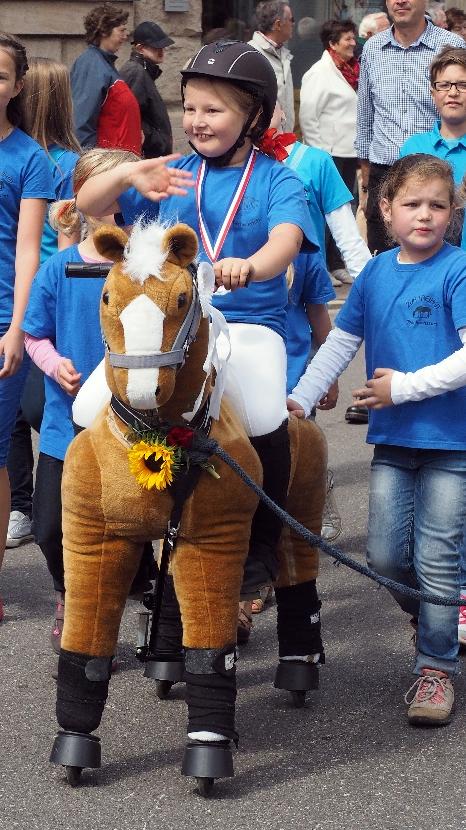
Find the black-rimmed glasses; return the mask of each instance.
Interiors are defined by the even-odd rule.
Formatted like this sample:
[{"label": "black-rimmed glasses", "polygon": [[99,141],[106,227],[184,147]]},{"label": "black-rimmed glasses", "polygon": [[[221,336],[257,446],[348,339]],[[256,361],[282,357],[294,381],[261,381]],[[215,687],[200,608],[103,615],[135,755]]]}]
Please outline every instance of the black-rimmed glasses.
[{"label": "black-rimmed glasses", "polygon": [[462,81],[453,82],[447,81],[436,81],[432,83],[432,87],[439,92],[449,92],[453,86],[458,92],[462,93],[466,92],[466,80]]}]

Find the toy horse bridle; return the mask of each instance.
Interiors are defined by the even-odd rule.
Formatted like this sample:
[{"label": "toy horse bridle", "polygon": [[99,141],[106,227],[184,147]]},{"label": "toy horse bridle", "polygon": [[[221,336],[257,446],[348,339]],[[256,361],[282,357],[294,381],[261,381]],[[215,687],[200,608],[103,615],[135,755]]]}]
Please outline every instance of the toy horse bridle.
[{"label": "toy horse bridle", "polygon": [[108,343],[104,341],[108,351],[109,362],[112,367],[129,369],[156,368],[168,366],[174,366],[178,369],[183,366],[190,346],[196,336],[200,323],[202,312],[197,283],[196,269],[193,265],[188,267],[191,274],[193,283],[193,290],[191,303],[185,318],[176,336],[171,349],[165,352],[156,352],[148,354],[137,354],[129,355],[125,353],[111,352]]}]

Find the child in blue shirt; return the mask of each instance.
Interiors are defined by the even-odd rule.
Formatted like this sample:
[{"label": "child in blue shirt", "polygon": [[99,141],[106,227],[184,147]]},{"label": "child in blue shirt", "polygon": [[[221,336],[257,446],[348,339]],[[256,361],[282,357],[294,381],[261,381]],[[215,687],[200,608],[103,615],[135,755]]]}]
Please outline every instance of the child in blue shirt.
[{"label": "child in blue shirt", "polygon": [[[353,394],[370,409],[368,441],[376,445],[371,472],[367,561],[376,571],[397,581],[445,597],[459,594],[459,566],[466,508],[466,432],[463,421],[466,408],[466,253],[442,241],[455,208],[455,187],[450,166],[443,161],[421,153],[403,158],[395,163],[382,186],[380,206],[387,226],[399,246],[371,259],[355,283],[329,337],[290,396],[288,408],[303,416],[342,371],[365,339],[368,384]],[[409,721],[414,724],[441,724],[450,722],[454,699],[452,680],[458,669],[458,608],[418,602],[397,593],[393,594],[402,609],[410,614],[417,629],[415,672],[418,678],[406,695]]]},{"label": "child in blue shirt", "polygon": [[[227,42],[204,46],[183,71],[184,128],[194,152],[164,170],[161,159],[129,164],[87,183],[79,195],[78,206],[85,211],[122,212],[124,225],[131,225],[140,214],[170,221],[180,219],[195,229],[200,239],[200,259],[212,261],[218,287],[213,300],[229,324],[231,355],[228,365],[226,392],[240,416],[263,465],[265,490],[278,504],[285,504],[290,465],[286,402],[286,317],[287,291],[285,271],[300,249],[304,238],[308,250],[318,249],[301,182],[294,173],[255,149],[269,123],[276,101],[276,78],[268,61],[248,44]],[[261,503],[254,517],[242,596],[253,597],[261,586],[275,579],[277,564],[275,551],[282,524]],[[194,189],[184,187],[189,180],[196,180]],[[92,389],[86,397],[93,399]]]},{"label": "child in blue shirt", "polygon": [[[102,278],[65,278],[65,263],[105,262],[93,246],[92,233],[105,219],[85,216],[86,239],[52,255],[40,268],[33,282],[29,302],[22,326],[26,334],[26,347],[34,360],[45,373],[45,405],[41,428],[33,507],[35,538],[45,557],[57,594],[56,620],[52,635],[52,644],[58,653],[63,617],[64,587],[61,513],[61,482],[64,457],[69,444],[74,436],[72,421],[72,402],[80,387],[102,359],[104,352],[99,319],[100,300],[103,282]],[[109,169],[137,156],[125,151],[96,148],[84,154],[78,161],[74,175],[75,193],[87,178]],[[75,198],[54,203],[50,212],[53,228],[66,236],[75,235],[82,230],[82,219],[76,208]]]},{"label": "child in blue shirt", "polygon": [[[73,131],[72,101],[69,74],[66,66],[48,58],[31,58],[21,97],[22,120],[23,128],[46,152],[54,187],[53,200],[73,197],[72,177],[75,166],[81,150]],[[39,432],[44,403],[44,381],[42,372],[33,364],[30,368],[22,397],[20,408],[12,435],[7,465],[11,488],[11,510],[7,538],[7,547],[16,547],[32,539],[32,507],[34,459],[32,445],[31,426]],[[72,240],[62,237],[58,247],[58,236],[46,216],[40,247],[40,264],[59,249],[71,244]]]},{"label": "child in blue shirt", "polygon": [[[10,488],[6,465],[10,439],[29,365],[29,359],[23,359],[23,334],[21,327],[31,283],[39,262],[39,249],[47,199],[53,198],[53,189],[45,153],[38,144],[18,127],[21,122],[21,110],[18,100],[28,66],[24,46],[11,35],[0,33],[0,72],[2,92],[0,104],[0,258],[2,265],[0,271],[0,568],[3,560],[10,510]],[[0,622],[3,618],[3,605],[0,597]]]}]

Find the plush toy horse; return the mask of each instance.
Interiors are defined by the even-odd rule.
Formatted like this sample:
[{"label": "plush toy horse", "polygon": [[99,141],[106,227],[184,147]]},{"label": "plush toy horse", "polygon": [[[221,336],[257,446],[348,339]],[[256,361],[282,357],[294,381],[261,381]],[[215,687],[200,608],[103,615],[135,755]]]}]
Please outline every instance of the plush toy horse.
[{"label": "plush toy horse", "polygon": [[[91,425],[74,439],[65,458],[62,493],[66,605],[58,672],[57,718],[62,730],[55,740],[51,761],[66,766],[69,783],[77,784],[82,768],[100,766],[100,740],[91,734],[99,725],[107,696],[111,665],[123,610],[146,540],[163,538],[178,499],[177,480],[187,468],[197,467],[197,482],[187,489],[171,569],[182,618],[184,659],[189,736],[183,771],[197,778],[204,795],[214,778],[233,775],[230,742],[237,739],[234,721],[236,689],[235,653],[238,601],[256,496],[229,467],[217,458],[206,459],[196,452],[195,425],[206,431],[260,484],[261,472],[258,457],[233,410],[223,399],[216,419],[209,418],[209,403],[219,380],[209,363],[209,310],[205,302],[206,291],[213,292],[213,269],[209,289],[201,288],[202,311],[193,262],[197,252],[197,236],[185,224],[166,229],[156,224],[136,228],[129,240],[123,231],[112,226],[99,229],[93,237],[100,254],[114,262],[104,285],[101,302],[101,324],[106,347],[105,373],[113,398]],[[313,687],[310,655],[322,655],[316,587],[318,552],[284,528],[280,546],[280,573],[276,588],[280,661],[276,686],[300,690]],[[294,418],[289,421],[292,463],[287,509],[312,531],[319,534],[325,493],[326,448],[323,436],[314,424]]]}]

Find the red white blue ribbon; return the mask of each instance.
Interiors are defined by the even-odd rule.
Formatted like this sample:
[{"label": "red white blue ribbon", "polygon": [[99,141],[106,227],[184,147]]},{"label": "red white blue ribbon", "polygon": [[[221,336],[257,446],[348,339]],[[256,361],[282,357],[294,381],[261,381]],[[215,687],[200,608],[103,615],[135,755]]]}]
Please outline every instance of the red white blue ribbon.
[{"label": "red white blue ribbon", "polygon": [[205,158],[200,165],[196,181],[196,200],[199,226],[201,238],[204,249],[212,263],[218,260],[219,255],[242,200],[250,179],[257,157],[257,151],[253,149],[250,154],[237,188],[234,194],[229,208],[213,246],[211,244],[202,214],[201,205],[202,190],[204,182],[207,164]]}]

